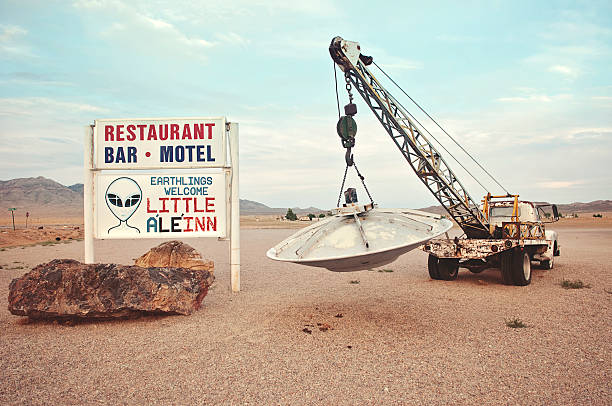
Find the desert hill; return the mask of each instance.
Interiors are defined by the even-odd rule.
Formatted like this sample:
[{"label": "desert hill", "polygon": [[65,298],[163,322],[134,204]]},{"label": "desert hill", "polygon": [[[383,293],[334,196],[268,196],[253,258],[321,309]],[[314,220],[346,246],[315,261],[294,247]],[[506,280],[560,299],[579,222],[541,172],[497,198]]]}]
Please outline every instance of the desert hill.
[{"label": "desert hill", "polygon": [[0,181],[0,210],[5,211],[9,208],[13,207],[17,208],[19,213],[29,212],[38,216],[42,215],[65,216],[78,216],[82,215],[83,209],[83,201],[82,192],[76,191],[48,178],[40,176],[35,178],[21,178],[4,181]]}]

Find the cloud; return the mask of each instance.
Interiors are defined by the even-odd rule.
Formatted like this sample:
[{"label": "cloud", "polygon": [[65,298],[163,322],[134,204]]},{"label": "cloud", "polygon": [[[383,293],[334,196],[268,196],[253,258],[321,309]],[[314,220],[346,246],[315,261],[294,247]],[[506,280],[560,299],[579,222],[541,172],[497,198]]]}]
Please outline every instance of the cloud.
[{"label": "cloud", "polygon": [[24,44],[20,43],[23,37],[27,35],[28,31],[20,26],[14,25],[8,25],[0,24],[0,56],[26,56],[31,57],[35,55],[30,51],[30,47]]},{"label": "cloud", "polygon": [[0,84],[17,84],[24,85],[43,86],[47,86],[66,87],[75,86],[75,84],[70,82],[61,81],[53,80],[42,75],[30,72],[11,72],[13,73],[0,74]]},{"label": "cloud", "polygon": [[[152,16],[148,10],[159,11],[154,7],[139,7],[138,2],[131,3],[113,0],[86,1],[82,0],[73,3],[74,7],[93,13],[89,16],[95,18],[98,24],[103,27],[100,31],[100,35],[116,41],[120,44],[133,46],[142,49],[144,43],[155,43],[157,52],[164,48],[169,51],[184,51],[201,59],[205,59],[205,55],[201,51],[216,45],[215,43],[199,36],[186,33],[174,24],[163,17]],[[113,22],[106,24],[100,22],[107,18]]]},{"label": "cloud", "polygon": [[396,71],[399,70],[406,70],[421,69],[423,66],[421,62],[405,59],[395,58],[391,58],[390,62],[384,64],[384,68],[387,69]]},{"label": "cloud", "polygon": [[563,189],[570,188],[574,186],[583,184],[585,182],[583,181],[543,181],[545,182],[540,182],[536,183],[537,186],[546,189]]},{"label": "cloud", "polygon": [[548,71],[558,73],[571,78],[576,78],[579,74],[579,72],[574,68],[572,68],[568,66],[559,65],[556,65],[549,67]]},{"label": "cloud", "polygon": [[472,43],[481,42],[483,38],[473,36],[459,35],[452,35],[440,34],[435,37],[438,41],[453,43]]},{"label": "cloud", "polygon": [[17,37],[27,34],[27,30],[24,29],[18,26],[12,25],[0,25],[0,43],[5,43],[11,41]]},{"label": "cloud", "polygon": [[562,138],[567,142],[572,142],[570,143],[579,142],[590,141],[599,139],[606,138],[612,139],[612,128],[581,128],[570,130],[568,134]]},{"label": "cloud", "polygon": [[108,111],[107,109],[85,103],[80,103],[63,101],[41,97],[25,97],[23,98],[0,98],[0,116],[36,116],[40,114],[53,114],[64,115],[68,114],[72,115],[79,112],[104,112]]},{"label": "cloud", "polygon": [[551,95],[541,94],[534,94],[526,96],[503,97],[495,99],[500,102],[520,102],[518,103],[526,102],[549,103],[555,101],[572,99],[572,95],[568,94]]},{"label": "cloud", "polygon": [[374,61],[385,70],[392,71],[422,69],[423,67],[423,63],[415,60],[390,55],[383,49],[375,47],[369,47],[366,43],[367,50],[362,43],[362,49],[364,49],[364,54],[369,55],[375,55]]},{"label": "cloud", "polygon": [[230,32],[226,33],[216,33],[215,36],[220,42],[237,45],[241,46],[245,46],[251,44],[251,40],[244,38],[238,34],[234,32]]}]

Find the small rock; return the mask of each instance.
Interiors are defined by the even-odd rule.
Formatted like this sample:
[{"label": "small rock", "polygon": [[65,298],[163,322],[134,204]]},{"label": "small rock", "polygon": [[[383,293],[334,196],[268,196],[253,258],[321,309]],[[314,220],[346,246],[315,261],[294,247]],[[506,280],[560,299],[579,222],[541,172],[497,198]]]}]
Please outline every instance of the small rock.
[{"label": "small rock", "polygon": [[326,323],[323,323],[319,325],[319,330],[324,332],[329,330],[332,329],[333,329],[332,326]]},{"label": "small rock", "polygon": [[338,318],[342,318],[343,316],[343,314],[341,313],[339,313],[334,316],[334,317]]},{"label": "small rock", "polygon": [[306,328],[302,329],[303,332],[308,334],[312,334],[312,330],[309,329],[305,327]]}]

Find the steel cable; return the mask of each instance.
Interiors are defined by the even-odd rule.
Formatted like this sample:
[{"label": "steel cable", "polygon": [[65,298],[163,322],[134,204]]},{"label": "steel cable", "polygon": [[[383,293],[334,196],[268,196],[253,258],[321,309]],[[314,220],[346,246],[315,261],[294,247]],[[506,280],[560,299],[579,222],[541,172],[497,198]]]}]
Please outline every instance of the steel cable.
[{"label": "steel cable", "polygon": [[[372,63],[407,97],[439,128],[481,169],[502,189],[508,194],[509,194],[508,190],[497,181],[497,179],[490,173],[460,144],[432,117],[411,97],[379,66],[374,62]],[[486,191],[487,189],[475,178],[473,174],[468,170],[439,142],[417,119],[410,115],[449,155]],[[403,109],[407,111],[404,107],[400,105]]]}]

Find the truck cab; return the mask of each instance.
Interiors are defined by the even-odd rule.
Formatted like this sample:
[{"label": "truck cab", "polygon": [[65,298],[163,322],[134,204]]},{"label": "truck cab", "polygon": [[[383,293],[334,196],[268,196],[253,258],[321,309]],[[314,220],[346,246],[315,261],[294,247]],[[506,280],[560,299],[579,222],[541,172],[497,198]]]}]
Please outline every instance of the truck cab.
[{"label": "truck cab", "polygon": [[491,227],[495,228],[495,234],[503,238],[521,238],[527,229],[528,230],[526,234],[534,238],[539,238],[545,240],[547,244],[546,251],[539,253],[534,253],[530,259],[539,261],[542,266],[547,269],[552,269],[554,264],[554,256],[560,255],[560,245],[558,239],[558,234],[555,230],[546,229],[545,224],[558,221],[558,211],[556,205],[545,203],[538,203],[527,201],[520,201],[516,199],[514,200],[490,201],[488,207],[488,217]]}]

